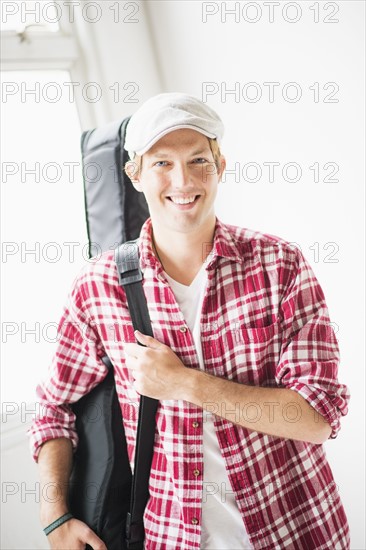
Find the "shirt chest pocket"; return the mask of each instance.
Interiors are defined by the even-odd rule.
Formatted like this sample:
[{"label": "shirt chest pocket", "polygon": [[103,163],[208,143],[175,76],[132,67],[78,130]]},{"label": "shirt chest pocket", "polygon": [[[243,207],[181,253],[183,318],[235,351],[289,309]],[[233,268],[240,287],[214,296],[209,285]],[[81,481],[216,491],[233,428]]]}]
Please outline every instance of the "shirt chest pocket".
[{"label": "shirt chest pocket", "polygon": [[231,330],[221,331],[218,340],[219,347],[222,359],[220,366],[220,370],[217,374],[224,376],[231,380],[250,385],[267,385],[271,386],[275,385],[275,368],[278,363],[280,354],[280,324],[278,322],[265,326],[250,327],[237,323]]}]

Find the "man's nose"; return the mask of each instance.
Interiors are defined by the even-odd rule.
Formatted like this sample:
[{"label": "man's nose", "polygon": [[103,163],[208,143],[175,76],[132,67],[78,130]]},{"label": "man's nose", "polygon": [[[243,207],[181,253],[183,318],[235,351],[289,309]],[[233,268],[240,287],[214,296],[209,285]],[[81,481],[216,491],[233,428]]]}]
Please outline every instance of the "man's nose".
[{"label": "man's nose", "polygon": [[187,165],[184,163],[176,163],[173,170],[172,177],[172,182],[175,187],[184,187],[188,184],[190,183],[190,174]]}]

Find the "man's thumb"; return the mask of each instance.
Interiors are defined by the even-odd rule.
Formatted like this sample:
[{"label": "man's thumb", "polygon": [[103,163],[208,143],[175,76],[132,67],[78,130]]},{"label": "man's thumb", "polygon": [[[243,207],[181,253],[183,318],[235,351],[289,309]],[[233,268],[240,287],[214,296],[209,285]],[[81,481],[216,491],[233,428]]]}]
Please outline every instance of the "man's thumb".
[{"label": "man's thumb", "polygon": [[150,336],[144,334],[137,330],[134,331],[135,336],[139,342],[148,347],[154,348],[158,348],[160,346],[160,342],[157,341],[157,340]]}]

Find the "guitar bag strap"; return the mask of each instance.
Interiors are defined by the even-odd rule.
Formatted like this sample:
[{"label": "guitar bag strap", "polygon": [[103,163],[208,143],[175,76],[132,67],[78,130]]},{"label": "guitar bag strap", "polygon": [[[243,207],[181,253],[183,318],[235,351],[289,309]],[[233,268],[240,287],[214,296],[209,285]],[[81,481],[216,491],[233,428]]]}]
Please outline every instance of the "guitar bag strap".
[{"label": "guitar bag strap", "polygon": [[[142,550],[145,537],[143,519],[144,512],[149,496],[149,482],[155,434],[155,417],[158,405],[158,400],[140,395],[140,401],[133,477],[132,484],[130,506],[126,524],[126,543],[129,550]],[[117,265],[120,283],[124,288],[134,329],[146,335],[153,336],[152,328],[142,283],[143,274],[140,268],[137,239],[121,244],[116,250],[116,256],[115,260]]]}]

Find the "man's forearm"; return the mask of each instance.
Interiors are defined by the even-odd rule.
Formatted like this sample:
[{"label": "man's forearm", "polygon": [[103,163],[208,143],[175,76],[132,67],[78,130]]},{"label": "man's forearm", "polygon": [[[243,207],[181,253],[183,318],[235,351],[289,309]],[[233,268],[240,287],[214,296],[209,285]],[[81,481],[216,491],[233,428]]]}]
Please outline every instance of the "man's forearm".
[{"label": "man's forearm", "polygon": [[69,482],[72,466],[72,445],[70,440],[65,438],[60,438],[47,441],[41,448],[38,460],[41,489],[41,523],[45,526],[47,525],[68,511],[67,503],[68,489]]},{"label": "man's forearm", "polygon": [[131,370],[135,390],[139,393],[160,400],[169,399],[186,400],[200,407],[246,428],[274,436],[320,444],[327,440],[331,432],[329,424],[294,390],[283,388],[271,388],[245,385],[207,374],[206,372],[186,367],[179,357],[167,346],[153,338],[135,331],[136,338],[143,346],[133,343],[125,343],[124,348],[126,355],[126,366]]},{"label": "man's forearm", "polygon": [[246,428],[274,436],[320,444],[327,440],[331,432],[329,424],[296,391],[284,388],[271,388],[245,385],[214,376],[198,370],[189,369],[190,373],[185,388],[185,394],[184,399],[208,411]]}]

